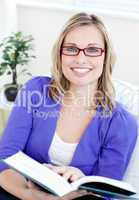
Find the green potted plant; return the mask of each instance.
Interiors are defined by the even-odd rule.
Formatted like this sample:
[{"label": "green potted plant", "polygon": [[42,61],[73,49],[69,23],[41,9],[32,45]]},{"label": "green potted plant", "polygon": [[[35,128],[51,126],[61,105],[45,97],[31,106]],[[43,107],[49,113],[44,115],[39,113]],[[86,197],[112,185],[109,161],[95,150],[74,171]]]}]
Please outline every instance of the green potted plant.
[{"label": "green potted plant", "polygon": [[[8,101],[14,101],[18,91],[21,85],[19,83],[18,85],[17,79],[18,75],[25,74],[31,75],[25,66],[36,56],[32,55],[33,45],[32,41],[34,40],[32,36],[31,35],[25,36],[24,36],[22,32],[15,32],[17,33],[13,33],[8,37],[4,38],[0,45],[0,75],[2,75],[6,73],[11,74],[12,78],[12,83],[6,84],[4,87],[4,92],[6,97]],[[17,70],[17,66],[18,66],[22,69],[21,70]]]}]

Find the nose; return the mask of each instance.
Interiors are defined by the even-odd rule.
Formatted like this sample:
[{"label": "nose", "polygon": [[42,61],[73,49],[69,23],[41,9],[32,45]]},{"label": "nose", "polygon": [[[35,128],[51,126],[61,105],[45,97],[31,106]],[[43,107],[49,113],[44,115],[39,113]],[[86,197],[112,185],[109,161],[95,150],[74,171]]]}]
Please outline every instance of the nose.
[{"label": "nose", "polygon": [[76,57],[76,61],[78,64],[82,64],[86,63],[86,59],[87,59],[83,51],[80,51],[78,55]]}]

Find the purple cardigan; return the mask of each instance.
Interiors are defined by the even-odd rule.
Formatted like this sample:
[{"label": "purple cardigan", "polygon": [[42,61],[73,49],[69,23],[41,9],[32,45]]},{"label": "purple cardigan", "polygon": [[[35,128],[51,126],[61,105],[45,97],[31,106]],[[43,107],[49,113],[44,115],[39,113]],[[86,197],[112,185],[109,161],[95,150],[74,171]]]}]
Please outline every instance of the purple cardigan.
[{"label": "purple cardigan", "polygon": [[[49,163],[51,162],[48,154],[49,148],[52,141],[56,126],[58,116],[61,104],[51,99],[48,93],[48,86],[52,79],[48,77],[36,77],[26,83],[25,87],[22,88],[17,96],[15,105],[12,111],[0,142],[0,160],[14,154],[18,151],[21,150],[31,157],[42,163]],[[134,117],[119,104],[117,103],[116,107],[111,114],[106,117],[102,115],[102,108],[98,107],[95,117],[91,121],[84,132],[77,147],[71,162],[70,165],[79,168],[87,175],[97,175],[104,176],[116,179],[122,179],[123,176],[129,161],[136,142],[137,134],[137,125]],[[0,162],[0,171],[9,168],[2,162]]]}]

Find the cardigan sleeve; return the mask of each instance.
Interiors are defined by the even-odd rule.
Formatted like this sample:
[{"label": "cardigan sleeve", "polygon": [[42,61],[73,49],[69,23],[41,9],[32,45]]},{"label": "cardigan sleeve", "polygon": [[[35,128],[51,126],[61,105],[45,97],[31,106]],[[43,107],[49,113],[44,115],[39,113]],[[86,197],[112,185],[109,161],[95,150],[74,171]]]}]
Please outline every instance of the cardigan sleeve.
[{"label": "cardigan sleeve", "polygon": [[122,179],[130,159],[137,140],[137,132],[138,130],[136,121],[132,115],[128,112],[126,110],[123,110],[115,112],[113,116],[109,122],[107,130],[108,131],[104,130],[102,131],[106,132],[104,142],[103,142],[98,161],[98,164],[97,175],[104,176],[112,178],[121,180]]},{"label": "cardigan sleeve", "polygon": [[[12,110],[5,129],[2,135],[2,137],[0,141],[0,160],[10,156],[14,154],[19,150],[23,151],[30,135],[32,128],[32,122],[33,118],[32,113],[32,107],[34,106],[37,94],[36,96],[35,94],[39,92],[42,84],[42,78],[38,77],[36,77],[27,82],[18,93],[14,106]],[[3,170],[8,168],[7,165],[2,162],[0,162],[0,171],[4,171]]]}]

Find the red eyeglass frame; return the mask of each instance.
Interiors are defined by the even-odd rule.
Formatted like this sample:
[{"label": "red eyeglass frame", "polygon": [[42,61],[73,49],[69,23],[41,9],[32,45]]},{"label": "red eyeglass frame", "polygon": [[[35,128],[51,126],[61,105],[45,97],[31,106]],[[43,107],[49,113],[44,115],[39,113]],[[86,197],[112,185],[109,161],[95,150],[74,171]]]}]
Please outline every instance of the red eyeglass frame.
[{"label": "red eyeglass frame", "polygon": [[61,47],[61,52],[63,55],[70,56],[75,56],[79,55],[80,51],[83,51],[85,56],[92,57],[97,57],[102,56],[102,55],[105,51],[106,50],[100,47],[94,47],[101,50],[101,54],[99,55],[94,56],[86,55],[85,50],[86,49],[88,49],[88,47],[86,48],[81,48],[75,47],[79,50],[78,53],[75,55],[71,55],[63,53],[62,49],[63,51],[63,48],[72,47],[74,46],[65,46]]}]

